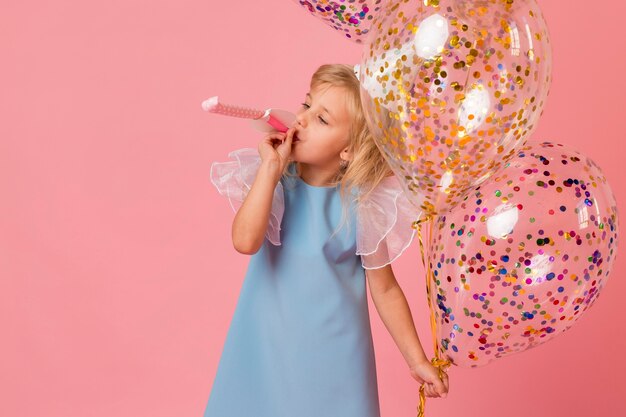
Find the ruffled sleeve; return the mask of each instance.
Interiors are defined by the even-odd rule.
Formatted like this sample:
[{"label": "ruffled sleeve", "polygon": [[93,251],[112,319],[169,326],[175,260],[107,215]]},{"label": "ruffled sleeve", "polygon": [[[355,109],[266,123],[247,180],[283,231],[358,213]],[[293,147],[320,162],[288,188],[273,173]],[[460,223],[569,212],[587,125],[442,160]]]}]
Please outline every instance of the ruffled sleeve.
[{"label": "ruffled sleeve", "polygon": [[[256,149],[250,148],[244,148],[230,152],[227,156],[233,160],[224,162],[213,162],[211,166],[210,175],[211,181],[221,195],[227,197],[233,210],[238,211],[251,188],[261,163],[261,159]],[[273,244],[277,246],[281,246],[280,237],[281,223],[284,211],[284,193],[281,181],[279,181],[274,191],[268,226],[266,233],[267,239]]]},{"label": "ruffled sleeve", "polygon": [[421,209],[416,208],[405,195],[401,184],[395,175],[383,179],[367,198],[357,204],[356,225],[357,255],[361,255],[362,266],[366,269],[377,269],[388,265],[400,256],[410,245],[417,231],[411,227],[413,222],[419,219],[421,214]]}]

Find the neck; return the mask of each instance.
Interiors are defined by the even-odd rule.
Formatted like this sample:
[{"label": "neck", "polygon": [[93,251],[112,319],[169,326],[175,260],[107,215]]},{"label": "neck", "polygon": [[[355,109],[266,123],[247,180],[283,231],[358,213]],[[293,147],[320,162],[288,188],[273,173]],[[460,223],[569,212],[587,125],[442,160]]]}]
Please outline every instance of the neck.
[{"label": "neck", "polygon": [[314,186],[330,186],[330,182],[336,175],[338,171],[337,169],[326,168],[314,166],[302,163],[300,163],[300,172],[299,174],[300,178],[308,184]]}]

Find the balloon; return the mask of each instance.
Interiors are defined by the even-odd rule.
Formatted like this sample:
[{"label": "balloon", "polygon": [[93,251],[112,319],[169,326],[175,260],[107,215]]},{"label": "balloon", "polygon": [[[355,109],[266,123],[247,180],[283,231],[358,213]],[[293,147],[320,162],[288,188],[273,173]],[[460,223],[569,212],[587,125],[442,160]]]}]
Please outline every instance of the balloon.
[{"label": "balloon", "polygon": [[358,44],[362,44],[368,35],[371,23],[375,14],[379,11],[383,3],[390,0],[340,0],[336,1],[320,0],[295,0],[293,1],[306,9],[310,14],[321,20],[326,24],[334,29],[343,33],[344,37]]},{"label": "balloon", "polygon": [[454,364],[464,367],[483,366],[498,358],[529,349],[546,342],[567,330],[594,304],[606,283],[617,253],[618,239],[618,211],[613,193],[600,169],[591,159],[561,144],[528,142],[500,171],[472,191],[456,209],[434,221],[429,248],[429,266],[432,271],[430,302],[434,309],[440,353]]},{"label": "balloon", "polygon": [[407,0],[385,3],[374,18],[360,63],[361,97],[369,125],[380,148],[395,174],[400,178],[411,201],[427,214],[441,214],[453,208],[466,196],[470,189],[484,181],[514,155],[534,129],[544,106],[551,80],[551,51],[546,23],[535,0],[481,0],[469,2],[464,0]]}]

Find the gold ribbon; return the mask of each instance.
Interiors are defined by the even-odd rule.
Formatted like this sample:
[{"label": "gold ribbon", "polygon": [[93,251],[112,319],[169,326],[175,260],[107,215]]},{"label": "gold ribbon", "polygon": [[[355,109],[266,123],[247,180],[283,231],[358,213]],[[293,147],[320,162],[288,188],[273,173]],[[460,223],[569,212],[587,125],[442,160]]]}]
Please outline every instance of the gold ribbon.
[{"label": "gold ribbon", "polygon": [[[430,314],[431,331],[434,345],[434,351],[435,357],[431,358],[431,363],[439,370],[439,377],[443,382],[443,375],[447,367],[451,365],[450,360],[440,358],[440,353],[438,340],[435,314],[431,299],[431,281],[434,281],[434,275],[430,267],[430,263],[427,263],[424,256],[424,244],[422,240],[421,230],[422,224],[426,221],[430,220],[429,234],[428,239],[429,244],[432,243],[432,235],[434,227],[434,219],[433,215],[426,215],[423,219],[419,219],[412,224],[412,228],[416,228],[420,247],[420,252],[422,260],[426,273],[426,282],[427,296]],[[417,417],[423,417],[424,415],[426,398],[424,392],[425,382],[420,386],[419,393],[419,404],[417,408]]]}]

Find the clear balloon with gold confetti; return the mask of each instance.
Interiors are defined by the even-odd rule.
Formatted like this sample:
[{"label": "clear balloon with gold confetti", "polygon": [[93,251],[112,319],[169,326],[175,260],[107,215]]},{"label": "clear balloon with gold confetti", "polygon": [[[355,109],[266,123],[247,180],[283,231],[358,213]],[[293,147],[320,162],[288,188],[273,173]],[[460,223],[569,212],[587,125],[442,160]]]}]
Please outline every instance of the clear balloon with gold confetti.
[{"label": "clear balloon with gold confetti", "polygon": [[441,214],[455,207],[467,194],[469,190],[487,179],[514,155],[536,127],[547,97],[551,80],[551,50],[547,26],[540,9],[535,0],[480,0],[471,2],[454,0],[405,0],[386,2],[374,17],[360,63],[361,97],[370,127],[380,148],[395,174],[401,179],[410,200],[426,214]]}]

